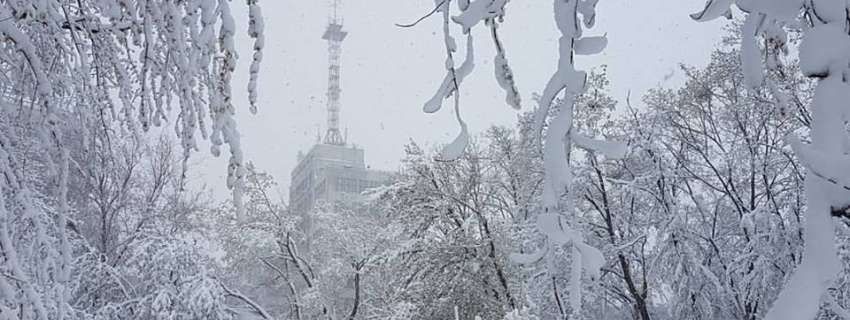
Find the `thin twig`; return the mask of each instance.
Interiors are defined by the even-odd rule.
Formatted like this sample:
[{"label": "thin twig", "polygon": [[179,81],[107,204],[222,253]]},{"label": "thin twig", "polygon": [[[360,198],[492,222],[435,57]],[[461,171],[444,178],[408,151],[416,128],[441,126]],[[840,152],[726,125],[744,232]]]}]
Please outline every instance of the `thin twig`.
[{"label": "thin twig", "polygon": [[850,191],[850,186],[848,186],[844,184],[839,182],[837,179],[829,177],[823,174],[822,174],[813,168],[809,166],[804,166],[809,172],[818,177],[826,181],[831,183],[837,187],[839,187],[845,190]]},{"label": "thin twig", "polygon": [[10,279],[18,282],[22,282],[23,283],[24,281],[12,275],[4,273],[0,273],[1,274],[6,277]]},{"label": "thin twig", "polygon": [[219,284],[226,294],[233,297],[243,301],[255,311],[259,315],[268,320],[274,320],[274,318],[270,315],[260,306],[252,300],[237,291],[231,289],[222,282],[218,280]]},{"label": "thin twig", "polygon": [[408,24],[402,24],[396,23],[395,25],[398,27],[407,28],[415,26],[422,21],[428,18],[437,12],[438,12],[441,7],[445,4],[446,0],[444,0],[437,4],[434,8],[434,9],[425,15],[421,17],[412,23]]}]

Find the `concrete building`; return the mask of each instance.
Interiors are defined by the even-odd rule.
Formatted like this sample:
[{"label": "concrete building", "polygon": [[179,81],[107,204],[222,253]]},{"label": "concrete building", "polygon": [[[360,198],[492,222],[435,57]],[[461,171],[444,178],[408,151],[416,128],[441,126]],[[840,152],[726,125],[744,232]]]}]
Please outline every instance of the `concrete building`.
[{"label": "concrete building", "polygon": [[361,193],[367,189],[387,184],[392,174],[387,172],[369,169],[366,165],[364,159],[364,150],[352,146],[328,144],[323,143],[314,145],[308,153],[299,155],[298,164],[291,173],[290,196],[290,206],[295,213],[306,214],[321,202],[332,203],[345,200],[356,201],[361,197]]}]

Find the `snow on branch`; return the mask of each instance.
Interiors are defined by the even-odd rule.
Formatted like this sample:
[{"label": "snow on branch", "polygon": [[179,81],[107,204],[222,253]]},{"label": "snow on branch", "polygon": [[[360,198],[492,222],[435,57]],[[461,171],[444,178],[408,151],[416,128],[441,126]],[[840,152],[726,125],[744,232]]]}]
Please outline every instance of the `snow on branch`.
[{"label": "snow on branch", "polygon": [[[850,161],[846,154],[847,137],[844,125],[848,115],[846,108],[850,90],[847,77],[850,72],[850,35],[846,31],[847,22],[850,17],[850,3],[844,0],[776,0],[772,1],[735,1],[736,6],[746,13],[741,48],[742,62],[747,86],[758,89],[765,81],[764,65],[757,38],[763,37],[783,49],[787,40],[785,28],[802,28],[804,32],[799,52],[800,66],[803,75],[818,79],[811,108],[811,143],[805,146],[795,137],[789,138],[789,142],[797,155],[808,170],[805,186],[807,205],[804,222],[804,244],[803,259],[766,315],[769,320],[813,319],[817,316],[824,294],[840,269],[835,243],[833,216],[836,208],[846,207],[850,194],[847,188],[847,168]],[[723,16],[731,16],[732,0],[709,0],[702,11],[691,16],[696,21],[708,21]],[[775,84],[767,83],[781,108],[788,100],[776,88]],[[776,68],[776,63],[768,63],[767,68]]]},{"label": "snow on branch", "polygon": [[[558,43],[560,52],[557,69],[547,83],[534,113],[533,129],[540,140],[548,122],[543,150],[544,181],[542,211],[537,214],[537,231],[545,237],[546,243],[536,253],[511,255],[511,259],[520,264],[533,264],[546,258],[549,272],[556,272],[553,262],[556,247],[571,246],[574,253],[571,257],[574,265],[571,272],[570,306],[573,314],[579,314],[581,307],[581,283],[583,271],[592,278],[598,278],[604,259],[600,251],[584,243],[579,232],[571,227],[570,219],[574,210],[571,191],[572,176],[568,161],[573,142],[579,147],[604,154],[610,158],[621,158],[625,153],[625,146],[612,142],[594,140],[576,132],[572,122],[575,99],[585,91],[587,84],[587,74],[574,68],[574,55],[589,55],[601,53],[607,45],[607,36],[582,37],[582,29],[594,26],[597,0],[554,0],[553,11],[557,27],[561,34]],[[517,110],[522,106],[513,71],[507,61],[504,47],[498,35],[498,26],[505,14],[507,0],[489,0],[457,1],[459,14],[450,16],[451,0],[435,1],[436,9],[413,23],[405,26],[412,26],[437,12],[441,12],[443,16],[443,32],[447,56],[445,66],[447,72],[440,86],[433,97],[425,103],[423,110],[428,114],[441,110],[443,100],[454,95],[455,111],[461,131],[457,138],[443,149],[438,160],[450,161],[461,157],[468,143],[469,132],[466,124],[460,116],[459,97],[459,85],[472,72],[474,57],[472,32],[474,28],[482,23],[489,26],[496,52],[494,60],[495,76],[498,84],[505,92],[505,103]],[[467,35],[466,59],[459,68],[455,68],[454,54],[457,46],[451,34],[450,20],[459,25],[461,32]],[[557,100],[558,114],[549,120],[550,110]]]},{"label": "snow on branch", "polygon": [[452,18],[453,21],[461,25],[466,30],[470,29],[480,22],[485,20],[492,19],[496,17],[504,15],[504,8],[508,0],[473,0],[461,14]]},{"label": "snow on branch", "polygon": [[505,99],[507,104],[517,110],[521,110],[521,98],[517,88],[513,72],[507,60],[504,48],[498,34],[498,22],[490,20],[491,36],[497,51],[496,56],[494,59],[495,74],[497,81],[500,86],[506,93]]},{"label": "snow on branch", "polygon": [[264,30],[264,22],[261,9],[257,2],[260,0],[247,0],[249,8],[249,26],[248,30],[249,36],[255,39],[253,50],[254,48],[253,59],[250,68],[250,78],[248,86],[249,96],[249,101],[251,105],[250,111],[257,114],[257,98],[258,94],[257,85],[260,66],[263,56],[263,51],[265,41]]},{"label": "snow on branch", "polygon": [[[177,117],[173,122],[186,156],[197,149],[196,134],[207,139],[206,116],[211,117],[213,135],[225,134],[223,139],[213,139],[214,151],[222,143],[230,144],[233,162],[240,164],[238,139],[233,128],[223,128],[236,125],[222,118],[236,113],[231,106],[230,74],[235,68],[238,56],[234,47],[235,25],[228,0],[150,1],[129,0],[120,2],[87,0],[72,6],[55,4],[51,1],[10,2],[0,6],[0,23],[0,36],[10,40],[17,49],[4,56],[5,64],[25,66],[32,74],[3,74],[8,78],[18,78],[22,81],[9,84],[27,100],[36,102],[48,121],[58,121],[48,116],[63,102],[72,101],[76,103],[60,105],[66,110],[85,109],[91,114],[105,113],[111,121],[121,122],[132,131],[149,129],[150,125],[159,126],[169,117],[171,107],[178,107]],[[248,35],[255,39],[248,88],[252,113],[257,110],[257,83],[264,42],[262,14],[257,0],[246,0],[249,18]],[[22,69],[10,68],[3,72],[15,72]]]},{"label": "snow on branch", "polygon": [[[442,14],[443,22],[443,34],[446,57],[445,63],[446,75],[433,96],[424,105],[422,110],[426,113],[435,113],[442,108],[443,101],[454,96],[454,110],[460,129],[458,136],[440,152],[438,160],[443,161],[453,161],[462,156],[469,142],[469,130],[460,113],[460,105],[459,92],[461,83],[474,69],[475,53],[473,41],[472,29],[482,21],[490,27],[490,31],[496,50],[496,55],[494,59],[494,69],[497,82],[506,92],[506,103],[516,109],[520,109],[521,101],[515,82],[512,70],[507,61],[504,48],[498,37],[498,24],[496,20],[503,17],[507,0],[477,0],[473,1],[463,0],[457,0],[457,7],[460,12],[457,16],[451,16],[451,8],[452,0],[435,0],[435,9],[414,22],[409,24],[395,24],[400,27],[411,27],[438,12]],[[454,56],[457,51],[457,44],[451,32],[454,24],[460,25],[462,33],[466,34],[466,45],[465,60],[457,68]]]},{"label": "snow on branch", "polygon": [[249,306],[259,315],[264,319],[269,320],[274,320],[274,318],[258,304],[251,299],[236,290],[232,289],[220,281],[217,281],[227,295],[235,298],[245,303]]},{"label": "snow on branch", "polygon": [[[67,226],[74,223],[69,218],[69,142],[62,138],[65,132],[78,133],[82,142],[93,138],[76,126],[80,123],[99,123],[104,131],[119,127],[137,142],[144,138],[143,132],[170,120],[184,152],[184,167],[190,154],[198,149],[197,137],[210,138],[214,155],[223,143],[229,146],[228,183],[238,206],[245,173],[232,100],[231,79],[238,57],[234,44],[235,25],[228,0],[126,0],[120,1],[84,0],[72,2],[44,1],[7,1],[0,5],[0,37],[6,41],[0,50],[1,78],[14,80],[2,83],[2,91],[12,91],[17,100],[30,102],[15,107],[28,118],[22,120],[36,135],[21,137],[21,130],[8,130],[9,137],[0,137],[0,249],[17,283],[8,286],[8,277],[0,277],[0,292],[3,305],[17,305],[39,319],[66,319],[75,314],[69,300],[76,280],[71,275],[72,238]],[[257,99],[256,85],[263,45],[262,15],[256,0],[247,0],[249,15],[248,35],[255,39],[253,60],[250,71],[249,96],[252,111],[256,111]],[[25,138],[32,140],[37,162],[45,163],[46,186],[35,185],[28,176],[20,180],[14,164],[19,160],[9,147]],[[14,241],[31,237],[43,251],[35,261],[12,261],[15,256],[29,249],[16,248]],[[27,218],[16,222],[33,225],[24,235],[16,234],[9,216]],[[42,204],[42,193],[48,193],[49,205]],[[13,107],[1,105],[4,113]]]}]

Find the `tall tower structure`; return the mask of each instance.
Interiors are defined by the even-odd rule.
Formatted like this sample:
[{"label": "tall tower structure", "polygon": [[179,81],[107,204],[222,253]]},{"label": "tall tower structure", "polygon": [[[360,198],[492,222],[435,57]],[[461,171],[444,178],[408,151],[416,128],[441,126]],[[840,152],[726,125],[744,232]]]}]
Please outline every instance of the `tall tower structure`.
[{"label": "tall tower structure", "polygon": [[[372,169],[365,163],[364,150],[348,144],[345,137],[341,134],[339,122],[340,102],[340,67],[341,46],[348,33],[343,31],[342,20],[339,14],[341,0],[329,0],[331,5],[327,28],[322,38],[327,41],[329,54],[327,104],[328,122],[327,131],[322,139],[320,132],[315,145],[306,153],[299,153],[296,167],[292,169],[289,192],[289,209],[301,217],[300,228],[308,234],[313,230],[315,209],[324,204],[350,204],[363,201],[363,194],[365,190],[385,185],[389,183],[393,173]],[[309,251],[310,239],[306,239],[304,247]]]},{"label": "tall tower structure", "polygon": [[328,88],[327,95],[328,128],[324,140],[324,144],[343,146],[346,142],[340,131],[339,124],[340,102],[340,76],[341,54],[341,47],[343,40],[347,37],[347,32],[342,30],[342,20],[339,14],[341,0],[331,0],[331,9],[327,28],[322,38],[328,42],[329,62]]}]

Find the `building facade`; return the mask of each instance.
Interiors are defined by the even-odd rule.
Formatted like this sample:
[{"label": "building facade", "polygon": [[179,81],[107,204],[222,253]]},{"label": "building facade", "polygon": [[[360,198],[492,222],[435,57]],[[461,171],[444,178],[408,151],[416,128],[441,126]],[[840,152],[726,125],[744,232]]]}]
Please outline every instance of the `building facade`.
[{"label": "building facade", "polygon": [[369,169],[364,162],[364,150],[352,146],[328,144],[315,144],[308,153],[299,155],[298,163],[291,174],[290,194],[290,207],[294,212],[302,215],[307,214],[320,203],[335,203],[341,201],[355,201],[359,200],[363,191],[372,188],[387,184],[392,173]]}]

